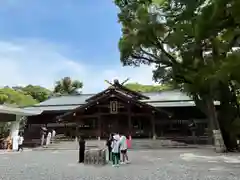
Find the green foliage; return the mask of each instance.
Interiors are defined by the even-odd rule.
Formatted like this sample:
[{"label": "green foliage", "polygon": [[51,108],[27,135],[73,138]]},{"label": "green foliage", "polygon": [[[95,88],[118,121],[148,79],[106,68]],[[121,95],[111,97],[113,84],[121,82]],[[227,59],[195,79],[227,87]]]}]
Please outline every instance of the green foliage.
[{"label": "green foliage", "polygon": [[82,88],[83,87],[83,83],[77,80],[72,81],[70,77],[64,77],[64,78],[60,80],[55,83],[54,92],[54,93],[58,95],[58,94],[60,95],[67,94],[71,94],[78,93],[77,90]]},{"label": "green foliage", "polygon": [[8,97],[5,93],[4,95],[1,91],[0,98],[0,104],[4,104],[4,102],[6,102],[8,98]]},{"label": "green foliage", "polygon": [[45,88],[40,86],[28,85],[24,87],[20,86],[16,86],[11,88],[13,89],[20,92],[24,93],[24,94],[32,96],[33,98],[39,102],[45,101],[50,96],[52,92],[49,90]]},{"label": "green foliage", "polygon": [[8,87],[2,88],[0,90],[1,103],[10,104],[12,104],[18,106],[24,106],[36,104],[39,102],[32,98],[34,97],[29,95],[25,95],[25,93],[20,91],[17,91],[11,88]]},{"label": "green foliage", "polygon": [[[232,40],[239,35],[238,20],[234,14],[236,7],[239,3],[235,0],[230,1],[222,0],[205,0],[195,1],[183,0],[179,1],[175,0],[148,1],[128,0],[130,1],[115,0],[116,5],[120,8],[119,19],[122,25],[122,36],[119,42],[119,47],[121,55],[121,60],[124,65],[133,65],[148,64],[152,63],[156,64],[155,77],[156,80],[173,79],[179,84],[183,83],[192,84],[197,84],[205,82],[204,86],[212,85],[212,80],[222,80],[220,78],[214,79],[212,75],[216,72],[217,66],[221,65],[221,60],[225,58],[233,45]],[[195,72],[200,70],[205,73],[201,80],[197,77],[199,82],[192,78]],[[228,37],[229,41],[225,41],[224,37]],[[229,32],[227,28],[232,29]],[[209,78],[208,82],[204,81]]]},{"label": "green foliage", "polygon": [[21,89],[26,95],[30,95],[39,102],[40,102],[44,101],[48,99],[52,92],[49,90],[43,87],[39,86],[27,85],[29,86],[24,87]]},{"label": "green foliage", "polygon": [[172,89],[172,86],[168,85],[144,85],[136,83],[129,83],[124,86],[134,91],[141,92],[159,92],[164,90],[168,90]]},{"label": "green foliage", "polygon": [[[130,0],[126,1],[122,0],[115,0],[115,4],[119,7],[120,13],[118,14],[119,20],[122,25],[122,36],[119,42],[119,48],[123,65],[133,65],[137,66],[141,64],[155,64],[154,79],[161,82],[170,81],[183,88],[191,95],[204,95],[208,94],[213,100],[216,92],[219,88],[219,83],[225,83],[228,87],[228,82],[233,72],[233,66],[232,61],[229,61],[230,56],[237,55],[231,49],[236,46],[237,39],[240,35],[239,22],[239,16],[236,12],[239,2],[235,0],[228,1],[224,0],[201,0],[197,1],[183,0],[164,0],[146,1]],[[235,59],[239,59],[238,55]]]},{"label": "green foliage", "polygon": [[234,0],[149,0],[145,1],[133,0],[115,0],[115,4],[119,7],[120,11],[118,15],[120,23],[122,24],[122,36],[119,42],[119,48],[123,65],[131,65],[138,66],[142,64],[155,64],[156,68],[153,76],[156,81],[170,82],[176,84],[193,97],[196,103],[205,106],[209,118],[217,124],[215,112],[212,100],[216,99],[221,101],[221,107],[220,118],[227,114],[231,114],[235,113],[233,117],[224,117],[226,121],[233,122],[240,113],[240,109],[237,101],[236,95],[239,91],[240,77],[238,71],[240,63],[240,55],[236,47],[239,48],[240,28],[240,15],[238,12],[240,8],[240,0]]}]

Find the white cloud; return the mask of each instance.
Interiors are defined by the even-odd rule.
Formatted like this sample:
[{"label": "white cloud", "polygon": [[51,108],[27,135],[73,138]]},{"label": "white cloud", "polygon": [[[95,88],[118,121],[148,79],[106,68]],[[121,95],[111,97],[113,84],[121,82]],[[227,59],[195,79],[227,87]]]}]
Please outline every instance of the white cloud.
[{"label": "white cloud", "polygon": [[84,84],[83,93],[89,93],[96,92],[101,90],[108,86],[103,80],[111,80],[118,78],[120,82],[130,77],[130,82],[136,82],[144,84],[152,84],[152,67],[144,66],[138,68],[126,67],[121,66],[120,61],[118,66],[113,66],[105,69],[93,66],[94,64],[87,63],[83,60],[75,59],[70,58],[63,54],[63,48],[47,42],[35,40],[25,40],[23,41],[14,41],[8,42],[4,41],[0,41],[0,62],[1,66],[0,77],[0,86],[10,85],[11,86],[19,85],[36,84],[50,88],[52,88],[55,81],[63,77],[68,76],[72,77],[74,79],[82,80]]}]

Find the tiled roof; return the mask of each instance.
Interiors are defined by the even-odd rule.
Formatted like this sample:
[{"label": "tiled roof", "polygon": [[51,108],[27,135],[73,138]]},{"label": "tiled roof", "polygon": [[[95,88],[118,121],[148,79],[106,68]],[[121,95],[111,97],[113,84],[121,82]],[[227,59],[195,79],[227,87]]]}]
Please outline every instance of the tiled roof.
[{"label": "tiled roof", "polygon": [[28,116],[37,115],[42,113],[42,111],[38,109],[33,109],[31,110],[19,108],[14,107],[10,107],[2,105],[0,105],[0,113],[3,114],[9,114],[13,115]]},{"label": "tiled roof", "polygon": [[[153,93],[143,93],[143,95],[147,96],[151,99],[146,100],[142,100],[142,102],[145,102],[155,107],[180,107],[195,106],[195,104],[190,97],[183,93],[178,90],[174,90],[170,91],[166,91]],[[24,109],[32,110],[36,110],[34,109],[45,111],[61,111],[72,110],[86,103],[85,100],[89,98],[95,94],[82,94],[80,95],[71,95],[67,96],[53,97],[43,102],[32,107],[27,107]]]},{"label": "tiled roof", "polygon": [[[164,107],[192,107],[196,106],[194,101],[178,101],[174,102],[168,101],[170,102],[153,102],[147,103],[152,106],[161,108]],[[220,105],[220,102],[219,101],[215,101],[214,104],[216,105]]]},{"label": "tiled roof", "polygon": [[[57,105],[55,106],[64,105],[81,105],[87,103],[84,101],[95,94],[83,94],[79,95],[67,96],[53,97],[39,104],[35,105],[36,106],[50,106]],[[159,102],[174,101],[191,101],[191,98],[184,93],[181,92],[177,90],[172,90],[174,91],[166,91],[154,93],[142,93],[145,95],[149,97],[151,99],[145,100],[141,100],[144,102],[156,102],[161,101]]]},{"label": "tiled roof", "polygon": [[147,100],[143,100],[143,102],[154,102],[158,101],[163,102],[174,101],[172,102],[177,101],[192,101],[192,100],[187,94],[182,92],[178,90],[172,90],[170,91],[165,91],[153,93],[145,93],[143,94],[147,96],[151,99]]},{"label": "tiled roof", "polygon": [[75,109],[80,106],[82,105],[64,105],[62,106],[39,106],[27,107],[23,109],[29,110],[33,110],[48,111],[66,111]]},{"label": "tiled roof", "polygon": [[79,105],[87,103],[85,101],[85,100],[94,95],[92,94],[83,94],[79,95],[73,95],[65,96],[53,97],[45,101],[40,103],[41,104],[34,105],[37,106],[41,106],[58,105]]}]

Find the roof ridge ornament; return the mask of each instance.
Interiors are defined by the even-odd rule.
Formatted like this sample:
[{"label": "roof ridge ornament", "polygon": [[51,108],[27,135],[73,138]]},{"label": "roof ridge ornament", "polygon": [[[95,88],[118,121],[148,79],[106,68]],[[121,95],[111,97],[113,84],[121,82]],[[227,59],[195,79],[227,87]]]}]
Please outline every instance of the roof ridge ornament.
[{"label": "roof ridge ornament", "polygon": [[121,85],[119,86],[122,86],[127,82],[131,79],[130,78],[126,78],[128,79],[125,79],[121,84],[118,79],[114,79],[113,82],[113,83],[107,80],[103,80],[111,86],[115,86],[114,87]]}]

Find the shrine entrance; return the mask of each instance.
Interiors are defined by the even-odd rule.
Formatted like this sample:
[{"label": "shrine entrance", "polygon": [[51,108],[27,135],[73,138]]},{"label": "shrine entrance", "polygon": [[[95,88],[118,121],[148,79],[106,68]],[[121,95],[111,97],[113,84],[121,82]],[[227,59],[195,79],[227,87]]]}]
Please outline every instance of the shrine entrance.
[{"label": "shrine entrance", "polygon": [[129,132],[130,127],[128,125],[128,119],[127,115],[117,114],[110,114],[108,115],[104,115],[101,117],[102,125],[102,133],[103,137],[107,137],[112,133],[128,134]]}]

